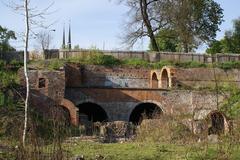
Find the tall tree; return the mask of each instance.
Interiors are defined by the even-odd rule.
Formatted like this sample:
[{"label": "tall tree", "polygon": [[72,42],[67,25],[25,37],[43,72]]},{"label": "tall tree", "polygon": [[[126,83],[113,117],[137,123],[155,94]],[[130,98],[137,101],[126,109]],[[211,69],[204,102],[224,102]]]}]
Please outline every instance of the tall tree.
[{"label": "tall tree", "polygon": [[24,0],[24,6],[23,4],[24,10],[25,23],[25,27],[24,46],[24,73],[26,81],[26,85],[27,89],[26,91],[25,108],[25,116],[23,134],[23,146],[25,147],[26,134],[27,130],[28,114],[29,95],[30,89],[29,83],[28,70],[27,66],[28,56],[29,37],[30,26],[29,15],[29,2],[28,0]]},{"label": "tall tree", "polygon": [[53,3],[44,9],[38,11],[38,7],[34,6],[32,6],[32,4],[31,0],[20,0],[16,2],[12,1],[8,3],[6,3],[8,7],[12,8],[14,11],[18,13],[24,17],[24,24],[25,28],[24,37],[24,72],[26,84],[26,96],[25,100],[24,125],[23,131],[22,140],[23,147],[25,147],[26,139],[27,128],[28,118],[29,98],[30,92],[29,80],[28,71],[28,54],[29,40],[30,32],[31,32],[36,35],[34,32],[33,28],[36,28],[41,27],[45,28],[50,27],[45,25],[44,24],[45,20],[45,16],[49,15],[49,11],[48,13],[49,8],[53,5]]},{"label": "tall tree", "polygon": [[170,10],[168,7],[169,18],[171,22],[171,25],[178,35],[182,43],[185,52],[188,52],[196,48],[202,43],[207,43],[212,41],[216,38],[216,33],[219,29],[219,25],[223,22],[223,10],[218,3],[213,0],[177,0],[173,1],[169,0],[169,2],[172,6]]},{"label": "tall tree", "polygon": [[[159,51],[163,51],[174,52],[181,51],[181,48],[179,38],[175,31],[170,29],[162,29],[158,31],[155,35],[155,36],[159,50]],[[152,49],[153,51],[151,41],[149,47],[151,51]]]},{"label": "tall tree", "polygon": [[223,22],[223,11],[219,4],[212,0],[118,0],[124,2],[130,9],[128,13],[130,19],[127,23],[125,31],[125,37],[124,42],[129,44],[131,46],[140,38],[147,36],[150,38],[150,42],[153,50],[155,51],[159,51],[159,46],[157,45],[156,34],[159,30],[164,29],[171,29],[175,31],[178,37],[181,42],[185,52],[191,51],[198,47],[202,43],[207,43],[215,39],[216,33],[219,29],[219,25]]},{"label": "tall tree", "polygon": [[159,50],[156,39],[155,34],[157,31],[167,25],[166,18],[163,18],[163,14],[161,13],[161,9],[163,1],[164,0],[120,0],[118,1],[125,2],[125,5],[129,7],[130,9],[128,13],[129,17],[129,19],[127,23],[126,24],[124,34],[124,41],[127,45],[132,46],[137,42],[137,40],[147,36],[148,38],[149,36],[151,43],[153,52],[154,51],[159,51]]},{"label": "tall tree", "polygon": [[15,32],[11,30],[7,30],[9,29],[2,27],[0,24],[0,51],[7,51],[16,50],[9,44],[9,40],[11,39],[16,40]]},{"label": "tall tree", "polygon": [[224,36],[221,40],[210,43],[208,49],[205,51],[208,53],[214,54],[217,53],[233,53],[240,54],[240,18],[239,18],[233,21],[233,29],[228,31],[226,31]]},{"label": "tall tree", "polygon": [[222,41],[214,40],[216,41],[212,41],[209,45],[209,48],[205,51],[210,54],[222,53],[223,50]]},{"label": "tall tree", "polygon": [[39,46],[43,52],[45,49],[49,49],[52,42],[53,37],[52,36],[50,33],[50,31],[54,31],[56,30],[44,31],[45,30],[41,31],[37,34],[36,35],[36,41]]}]

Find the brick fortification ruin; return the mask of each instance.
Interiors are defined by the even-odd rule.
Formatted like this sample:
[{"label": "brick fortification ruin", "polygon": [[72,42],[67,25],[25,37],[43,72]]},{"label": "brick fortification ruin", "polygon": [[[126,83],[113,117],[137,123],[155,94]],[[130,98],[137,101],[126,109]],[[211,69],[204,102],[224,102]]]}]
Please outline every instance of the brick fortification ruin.
[{"label": "brick fortification ruin", "polygon": [[[221,113],[217,111],[218,107],[217,104],[223,102],[225,97],[216,95],[216,93],[204,90],[197,90],[203,88],[209,88],[215,86],[216,76],[221,84],[229,84],[240,87],[240,70],[232,70],[226,71],[219,69],[199,68],[189,69],[175,68],[166,66],[159,70],[154,70],[138,68],[113,67],[109,67],[90,65],[84,65],[69,63],[61,69],[57,71],[35,70],[33,69],[29,71],[30,77],[30,81],[32,90],[39,92],[38,96],[34,95],[36,97],[48,97],[46,98],[41,98],[40,103],[51,105],[48,100],[49,98],[61,106],[69,113],[70,121],[73,125],[86,124],[90,122],[105,122],[120,121],[131,122],[137,125],[143,119],[142,115],[145,114],[147,118],[153,118],[153,115],[156,111],[160,114],[186,117],[182,119],[182,123],[188,127],[196,133],[200,133],[211,128],[214,128],[226,133],[229,131],[230,124],[227,118]],[[210,124],[206,124],[206,119],[210,119]],[[220,119],[220,123],[215,122]]]}]

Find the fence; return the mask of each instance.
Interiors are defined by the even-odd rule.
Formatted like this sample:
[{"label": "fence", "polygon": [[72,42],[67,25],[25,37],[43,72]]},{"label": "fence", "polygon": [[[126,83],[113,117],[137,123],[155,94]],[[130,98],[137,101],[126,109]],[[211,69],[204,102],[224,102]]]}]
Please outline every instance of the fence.
[{"label": "fence", "polygon": [[[222,62],[233,61],[240,61],[240,54],[219,54],[211,55],[207,54],[191,53],[168,52],[155,52],[135,51],[113,51],[99,50],[101,51],[96,51],[102,53],[105,55],[110,55],[118,59],[126,59],[133,58],[142,59],[151,62],[156,62],[164,60],[169,61],[185,62],[190,61],[194,61],[202,63]],[[61,58],[59,59],[66,58],[77,58],[75,57],[81,58],[93,53],[97,52],[92,50],[87,50],[81,49],[83,50],[60,50],[46,51],[47,55],[44,57],[55,58]]]}]

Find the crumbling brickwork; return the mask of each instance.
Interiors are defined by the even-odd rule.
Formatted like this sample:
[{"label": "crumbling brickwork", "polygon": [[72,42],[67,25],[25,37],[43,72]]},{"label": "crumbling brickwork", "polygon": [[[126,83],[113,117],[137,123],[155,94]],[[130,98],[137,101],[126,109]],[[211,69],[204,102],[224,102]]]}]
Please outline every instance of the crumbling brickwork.
[{"label": "crumbling brickwork", "polygon": [[150,70],[144,69],[129,68],[113,67],[108,67],[92,65],[83,65],[71,64],[67,64],[65,69],[66,73],[66,86],[69,87],[98,87],[119,88],[149,88],[149,78]]},{"label": "crumbling brickwork", "polygon": [[214,88],[217,82],[219,86],[229,85],[228,86],[236,87],[240,87],[240,71],[236,69],[228,70],[224,70],[217,68],[178,68],[168,67],[164,67],[160,70],[155,70],[151,71],[151,76],[153,77],[154,72],[157,76],[158,86],[158,88],[191,88],[195,89],[204,88]]},{"label": "crumbling brickwork", "polygon": [[[160,70],[156,70],[135,68],[113,67],[109,67],[90,65],[70,64],[66,64],[65,70],[58,71],[30,70],[29,74],[31,89],[36,91],[50,99],[66,109],[69,112],[71,124],[77,125],[84,121],[130,121],[134,110],[140,113],[141,109],[135,110],[140,105],[150,107],[154,105],[160,108],[162,114],[174,116],[184,116],[183,123],[193,130],[197,132],[205,125],[201,122],[213,114],[218,109],[217,104],[220,104],[225,99],[221,96],[216,96],[215,92],[205,91],[194,91],[185,89],[177,90],[180,85],[189,86],[193,88],[203,87],[208,87],[215,84],[215,76],[222,83],[229,83],[239,85],[240,75],[239,70],[232,70],[226,71],[219,69],[214,69],[205,68],[183,69],[168,67],[164,67]],[[24,84],[23,72],[21,72],[21,83]],[[227,122],[225,117],[223,125],[227,126]],[[41,99],[41,103],[49,103],[46,101]],[[153,112],[151,111],[146,108],[147,112]]]},{"label": "crumbling brickwork", "polygon": [[[29,77],[30,89],[35,90],[46,96],[59,103],[60,103],[63,98],[64,98],[65,84],[65,72],[63,71],[55,71],[37,70],[30,70],[28,71]],[[19,72],[20,80],[20,84],[24,86],[25,86],[25,80],[22,68]]]}]

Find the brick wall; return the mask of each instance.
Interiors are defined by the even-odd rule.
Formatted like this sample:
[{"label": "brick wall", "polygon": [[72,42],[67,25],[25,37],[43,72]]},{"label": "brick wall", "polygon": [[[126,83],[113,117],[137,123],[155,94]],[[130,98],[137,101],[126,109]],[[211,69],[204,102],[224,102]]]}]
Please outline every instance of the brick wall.
[{"label": "brick wall", "polygon": [[[58,103],[60,103],[63,98],[64,98],[65,84],[65,72],[63,71],[54,71],[36,70],[30,70],[28,71],[29,77],[30,89],[34,90],[49,98]],[[23,69],[20,69],[19,71],[20,81],[20,85],[21,83],[24,87],[25,85],[25,80],[23,72]]]},{"label": "brick wall", "polygon": [[229,70],[225,70],[227,71],[218,68],[212,69],[214,68],[200,68],[184,69],[178,68],[176,69],[175,70],[174,77],[176,77],[177,83],[181,84],[179,85],[188,86],[194,88],[199,88],[210,87],[214,88],[216,83],[217,82],[219,86],[226,85],[231,85],[236,87],[240,87],[240,70],[235,69]]},{"label": "brick wall", "polygon": [[90,65],[66,64],[65,68],[66,74],[66,86],[69,87],[97,87],[130,88],[148,88],[149,86],[150,70],[144,69],[113,67],[109,67]]},{"label": "brick wall", "polygon": [[[202,119],[206,118],[207,114],[217,109],[217,105],[216,101],[217,99],[215,94],[210,92],[179,91],[150,90],[146,89],[138,90],[140,89],[115,89],[85,88],[66,88],[66,98],[70,100],[77,106],[85,102],[90,102],[95,103],[101,106],[106,112],[111,122],[112,121],[128,121],[131,113],[136,106],[142,103],[146,102],[150,102],[156,104],[163,110],[164,114],[169,115],[185,115],[192,114],[196,115],[196,119]],[[219,96],[219,102],[223,101],[223,97]]]}]

